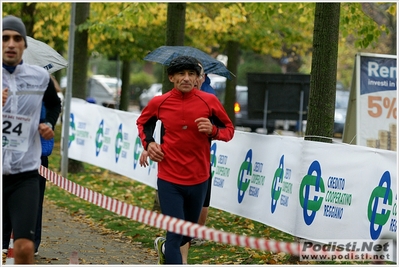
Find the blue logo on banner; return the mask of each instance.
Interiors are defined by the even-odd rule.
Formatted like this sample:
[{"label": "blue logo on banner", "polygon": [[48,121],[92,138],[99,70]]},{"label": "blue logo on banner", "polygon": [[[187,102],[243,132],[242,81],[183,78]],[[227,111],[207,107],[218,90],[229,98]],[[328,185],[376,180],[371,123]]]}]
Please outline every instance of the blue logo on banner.
[{"label": "blue logo on banner", "polygon": [[214,170],[216,167],[217,161],[217,157],[216,153],[217,149],[217,144],[214,142],[211,147],[210,152],[210,159],[211,171],[212,169],[211,174],[212,179],[214,176],[215,171]]},{"label": "blue logo on banner", "polygon": [[[303,208],[303,215],[305,223],[310,226],[314,220],[316,213],[321,207],[323,201],[323,197],[319,196],[314,196],[312,200],[310,197],[311,187],[313,187],[312,191],[316,192],[325,193],[324,181],[321,176],[321,167],[318,161],[313,161],[308,170],[307,175],[303,179],[300,185],[299,197],[301,207]],[[316,176],[313,175],[314,171],[316,174]],[[311,210],[310,214],[307,213]]]},{"label": "blue logo on banner", "polygon": [[276,170],[272,184],[271,191],[271,198],[272,196],[271,205],[271,211],[273,214],[275,210],[279,199],[280,197],[282,188],[279,185],[277,188],[278,182],[282,183],[283,182],[284,172],[284,155],[281,156],[280,161],[278,169]]},{"label": "blue logo on banner", "polygon": [[119,126],[117,136],[116,134],[115,151],[115,157],[117,163],[119,158],[122,150],[123,137],[122,134],[122,122]]},{"label": "blue logo on banner", "polygon": [[74,114],[72,113],[70,113],[70,133],[69,137],[68,148],[69,148],[71,144],[75,139],[75,134],[76,126],[74,120]]},{"label": "blue logo on banner", "polygon": [[247,153],[245,160],[241,165],[238,175],[237,183],[238,193],[238,203],[241,203],[243,200],[250,183],[250,179],[244,178],[244,174],[248,175],[252,175],[252,150],[250,149]]},{"label": "blue logo on banner", "polygon": [[104,120],[101,120],[99,127],[97,131],[95,140],[96,148],[96,156],[98,156],[101,150],[103,144],[104,130]]},{"label": "blue logo on banner", "polygon": [[[369,200],[368,209],[368,218],[370,222],[370,235],[373,240],[378,239],[382,230],[382,227],[386,224],[389,219],[391,211],[385,208],[381,208],[381,213],[377,212],[378,207],[382,203],[379,203],[379,199],[383,199],[382,204],[386,206],[390,208],[392,204],[393,196],[391,188],[391,179],[390,174],[387,170],[381,178],[379,184],[372,192]],[[375,225],[377,225],[377,229],[375,229]]]}]

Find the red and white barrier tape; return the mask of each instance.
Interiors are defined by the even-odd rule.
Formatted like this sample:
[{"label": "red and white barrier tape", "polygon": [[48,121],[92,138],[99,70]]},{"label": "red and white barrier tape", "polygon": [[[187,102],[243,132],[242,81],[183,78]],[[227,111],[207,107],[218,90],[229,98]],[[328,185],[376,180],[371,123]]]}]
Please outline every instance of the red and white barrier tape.
[{"label": "red and white barrier tape", "polygon": [[14,235],[13,230],[11,233],[9,245],[7,252],[7,255],[5,265],[13,265],[15,264],[14,253]]},{"label": "red and white barrier tape", "polygon": [[[39,170],[40,175],[67,191],[85,200],[98,206],[133,220],[155,227],[179,234],[202,239],[211,240],[215,242],[244,247],[277,253],[284,252],[293,255],[300,255],[300,244],[270,240],[245,236],[224,232],[193,223],[151,211],[116,200],[81,186],[63,177],[43,166],[41,166]],[[357,254],[356,252],[340,251],[331,252],[327,251],[322,251],[306,250],[306,254],[319,255],[340,255]]]}]

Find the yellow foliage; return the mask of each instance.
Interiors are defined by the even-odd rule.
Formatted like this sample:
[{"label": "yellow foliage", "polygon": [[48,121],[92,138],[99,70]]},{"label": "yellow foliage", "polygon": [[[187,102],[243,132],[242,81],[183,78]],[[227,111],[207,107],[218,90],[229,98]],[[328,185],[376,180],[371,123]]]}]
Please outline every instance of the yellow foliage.
[{"label": "yellow foliage", "polygon": [[254,228],[254,224],[252,223],[251,223],[247,225],[247,228],[251,230],[255,229]]},{"label": "yellow foliage", "polygon": [[304,23],[307,21],[307,18],[303,16],[301,16],[300,15],[299,22]]},{"label": "yellow foliage", "polygon": [[255,253],[251,256],[256,259],[258,259],[262,257],[258,254],[260,253]]},{"label": "yellow foliage", "polygon": [[[227,41],[233,40],[239,42],[242,48],[247,48],[278,58],[283,55],[282,47],[286,45],[292,47],[298,46],[297,53],[303,55],[311,50],[313,34],[314,8],[315,3],[278,3],[218,2],[206,3],[188,2],[186,9],[186,33],[190,44],[206,51],[213,47],[224,47]],[[100,54],[116,48],[111,43],[117,41],[131,43],[131,51],[136,49],[134,42],[140,43],[151,35],[159,37],[159,32],[154,34],[153,32],[165,28],[168,3],[146,2],[91,2],[90,7],[89,48],[91,52],[95,47]],[[63,48],[67,49],[69,30],[71,3],[66,2],[37,2],[34,29],[34,38],[45,40],[50,46],[54,45],[52,38],[58,41],[60,37],[65,44]],[[344,31],[349,40],[354,38],[359,30],[370,25],[362,12],[360,3],[342,3],[341,13],[349,22]],[[397,8],[396,3],[392,3],[385,13],[396,17]],[[5,3],[3,7],[3,15],[6,9],[11,12],[17,3]],[[380,30],[385,31],[387,25],[380,25]],[[340,43],[344,44],[347,40],[341,36]],[[355,46],[353,42],[347,46]]]},{"label": "yellow foliage", "polygon": [[393,5],[391,5],[387,11],[387,12],[393,16],[397,17],[396,16],[396,14],[397,6],[395,2]]},{"label": "yellow foliage", "polygon": [[274,50],[271,52],[271,56],[275,58],[279,58],[282,57],[283,53],[283,51],[279,50]]},{"label": "yellow foliage", "polygon": [[139,17],[137,25],[139,27],[147,27],[147,20],[142,17]]}]

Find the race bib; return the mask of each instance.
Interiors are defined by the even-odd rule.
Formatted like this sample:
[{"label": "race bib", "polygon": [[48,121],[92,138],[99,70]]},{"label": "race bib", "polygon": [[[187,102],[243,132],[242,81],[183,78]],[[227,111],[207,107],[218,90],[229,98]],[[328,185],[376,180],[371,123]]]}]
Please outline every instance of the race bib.
[{"label": "race bib", "polygon": [[2,113],[3,117],[2,144],[3,149],[14,150],[24,152],[26,152],[28,148],[29,137],[31,121],[31,117],[16,114],[6,113]]}]

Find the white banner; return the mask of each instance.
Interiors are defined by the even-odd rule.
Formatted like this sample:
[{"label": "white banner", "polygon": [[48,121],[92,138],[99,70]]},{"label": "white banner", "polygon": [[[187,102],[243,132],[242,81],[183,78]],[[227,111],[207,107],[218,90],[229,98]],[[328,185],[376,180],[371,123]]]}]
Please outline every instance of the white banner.
[{"label": "white banner", "polygon": [[[211,206],[235,214],[258,221],[293,235],[322,242],[328,239],[358,239],[375,240],[381,238],[396,238],[397,220],[397,152],[345,144],[331,144],[307,141],[296,137],[265,135],[236,131],[233,139],[229,142],[214,141],[211,146],[212,180]],[[156,188],[157,163],[151,162],[150,168],[141,168],[138,163],[142,148],[136,125],[137,114],[110,109],[88,103],[79,99],[72,99],[71,107],[69,157],[76,160],[83,161],[107,169]],[[159,124],[154,135],[159,141]]]}]

